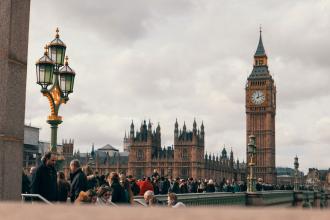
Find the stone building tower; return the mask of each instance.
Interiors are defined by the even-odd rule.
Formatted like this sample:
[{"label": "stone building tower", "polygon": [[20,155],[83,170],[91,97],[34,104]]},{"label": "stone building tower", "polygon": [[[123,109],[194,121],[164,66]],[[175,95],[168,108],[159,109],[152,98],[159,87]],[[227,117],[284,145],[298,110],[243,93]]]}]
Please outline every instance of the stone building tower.
[{"label": "stone building tower", "polygon": [[199,130],[197,128],[197,124],[194,119],[193,126],[193,131],[188,131],[184,122],[183,129],[179,131],[178,126],[178,121],[175,122],[174,137],[174,157],[173,176],[175,177],[179,176],[182,178],[189,178],[187,177],[200,178],[204,176],[201,168],[204,161],[203,154],[204,156],[204,141],[205,135],[203,122]]},{"label": "stone building tower", "polygon": [[160,125],[157,126],[156,130],[152,131],[152,126],[150,120],[147,126],[145,119],[141,125],[139,132],[138,130],[134,135],[134,125],[132,121],[130,130],[130,134],[127,143],[130,149],[128,167],[128,173],[134,176],[139,178],[143,176],[143,175],[147,176],[151,176],[152,172],[153,172],[152,167],[152,158],[157,156],[161,149],[161,142]]},{"label": "stone building tower", "polygon": [[129,152],[130,151],[130,147],[129,136],[128,138],[125,130],[125,135],[123,141],[123,146],[124,152]]},{"label": "stone building tower", "polygon": [[65,140],[62,140],[63,151],[63,155],[65,160],[70,160],[73,156],[74,142],[75,141],[70,139],[69,141]]},{"label": "stone building tower", "polygon": [[252,134],[256,136],[256,178],[262,178],[267,183],[273,184],[276,183],[275,158],[275,125],[276,103],[276,89],[274,81],[268,69],[267,58],[262,40],[261,31],[258,46],[254,56],[254,62],[253,69],[247,80],[246,88],[246,144],[248,141],[248,137]]}]

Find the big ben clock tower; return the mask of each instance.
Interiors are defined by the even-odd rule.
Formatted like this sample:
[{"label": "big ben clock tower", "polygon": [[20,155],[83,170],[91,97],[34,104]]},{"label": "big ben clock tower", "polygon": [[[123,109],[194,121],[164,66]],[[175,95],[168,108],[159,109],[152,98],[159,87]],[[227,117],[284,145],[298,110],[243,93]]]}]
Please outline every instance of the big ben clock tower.
[{"label": "big ben clock tower", "polygon": [[256,178],[262,178],[265,183],[276,184],[275,158],[275,125],[276,103],[276,89],[274,81],[268,69],[267,58],[262,41],[261,30],[260,31],[260,36],[258,46],[254,56],[254,62],[253,69],[247,80],[246,88],[246,138],[247,144],[249,135],[255,135],[256,139],[256,155],[255,160],[256,166],[255,168]]}]

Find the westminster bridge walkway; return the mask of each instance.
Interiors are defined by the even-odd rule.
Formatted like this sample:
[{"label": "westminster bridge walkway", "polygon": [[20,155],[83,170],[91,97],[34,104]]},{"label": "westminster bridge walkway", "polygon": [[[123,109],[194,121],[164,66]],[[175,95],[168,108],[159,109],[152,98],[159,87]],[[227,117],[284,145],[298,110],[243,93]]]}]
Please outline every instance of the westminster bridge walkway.
[{"label": "westminster bridge walkway", "polygon": [[[330,200],[330,192],[312,191],[292,191],[288,190],[282,191],[260,191],[251,193],[243,192],[239,192],[235,193],[227,192],[201,193],[197,193],[177,194],[178,200],[179,202],[183,202],[187,207],[226,207],[230,206],[241,207],[285,207],[308,208],[315,208],[326,209],[330,208],[330,204],[328,207],[328,203]],[[136,206],[145,206],[143,196],[136,196],[134,199]],[[165,206],[167,205],[167,195],[156,195],[157,200]],[[22,201],[29,197],[34,197],[40,195],[22,194]],[[52,204],[43,198],[42,198],[46,204]]]}]

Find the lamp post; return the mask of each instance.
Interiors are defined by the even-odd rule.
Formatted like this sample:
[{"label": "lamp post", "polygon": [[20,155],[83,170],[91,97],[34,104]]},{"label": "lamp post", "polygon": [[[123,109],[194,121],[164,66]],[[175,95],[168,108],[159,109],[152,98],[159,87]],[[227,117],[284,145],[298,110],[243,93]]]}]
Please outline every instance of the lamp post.
[{"label": "lamp post", "polygon": [[[56,32],[55,39],[45,46],[44,56],[39,59],[36,63],[36,68],[37,82],[41,87],[41,93],[46,96],[49,102],[51,111],[50,115],[48,117],[47,123],[50,124],[51,130],[51,152],[57,152],[57,131],[58,125],[62,123],[62,117],[58,115],[59,109],[61,105],[66,103],[69,100],[68,95],[73,92],[73,87],[74,83],[75,73],[68,65],[68,58],[69,57],[65,56],[66,46],[63,42],[59,37],[59,31],[57,27]],[[46,88],[51,85],[53,86],[49,89]]]},{"label": "lamp post", "polygon": [[294,174],[294,191],[298,191],[299,189],[298,175],[299,171],[298,169],[299,167],[298,157],[296,156],[294,159],[294,169],[295,167]]},{"label": "lamp post", "polygon": [[255,164],[254,161],[254,157],[256,153],[256,139],[254,135],[250,135],[249,138],[248,148],[248,152],[249,158],[248,157],[249,162],[248,163],[249,169],[249,173],[247,177],[247,181],[248,185],[247,188],[247,192],[255,192],[256,190],[256,184],[255,182],[256,180],[254,172],[254,168]]}]

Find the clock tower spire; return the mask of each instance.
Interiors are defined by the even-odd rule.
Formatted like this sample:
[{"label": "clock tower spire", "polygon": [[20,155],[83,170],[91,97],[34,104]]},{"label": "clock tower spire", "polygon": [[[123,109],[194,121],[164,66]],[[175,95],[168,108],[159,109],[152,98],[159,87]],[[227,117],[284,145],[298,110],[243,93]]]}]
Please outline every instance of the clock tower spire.
[{"label": "clock tower spire", "polygon": [[265,183],[274,184],[276,183],[275,161],[275,125],[276,103],[276,89],[274,81],[268,69],[268,58],[265,51],[262,39],[262,32],[260,28],[259,42],[254,57],[254,62],[252,71],[247,80],[246,88],[246,142],[247,144],[249,135],[256,135],[256,157],[254,162],[256,163],[256,178],[262,178]]}]

